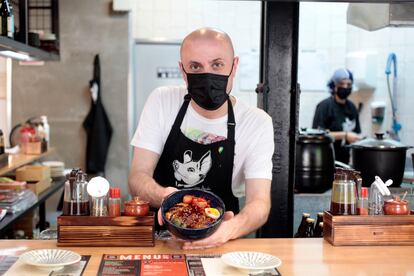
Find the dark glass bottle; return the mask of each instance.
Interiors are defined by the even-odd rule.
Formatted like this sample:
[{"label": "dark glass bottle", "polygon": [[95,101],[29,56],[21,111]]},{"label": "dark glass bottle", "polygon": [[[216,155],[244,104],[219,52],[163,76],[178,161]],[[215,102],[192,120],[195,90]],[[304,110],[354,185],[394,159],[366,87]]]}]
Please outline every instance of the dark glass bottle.
[{"label": "dark glass bottle", "polygon": [[0,154],[4,154],[5,152],[4,137],[3,132],[0,128]]},{"label": "dark glass bottle", "polygon": [[14,20],[13,9],[11,4],[8,0],[4,0],[2,1],[1,10],[1,34],[2,36],[6,36],[12,38],[14,38]]},{"label": "dark glass bottle", "polygon": [[310,214],[308,213],[303,213],[302,216],[301,222],[296,233],[295,232],[294,238],[299,238],[304,237],[305,232],[306,228],[306,221],[310,216]]},{"label": "dark glass bottle", "polygon": [[309,238],[314,237],[314,226],[315,220],[311,218],[307,218],[306,221],[306,229],[304,235],[305,238]]},{"label": "dark glass bottle", "polygon": [[315,226],[314,235],[314,237],[323,237],[323,222],[320,222],[319,224]]},{"label": "dark glass bottle", "polygon": [[323,214],[322,212],[318,212],[317,215],[317,217],[315,225],[314,232],[316,231],[317,227],[318,227],[320,222],[323,222]]}]

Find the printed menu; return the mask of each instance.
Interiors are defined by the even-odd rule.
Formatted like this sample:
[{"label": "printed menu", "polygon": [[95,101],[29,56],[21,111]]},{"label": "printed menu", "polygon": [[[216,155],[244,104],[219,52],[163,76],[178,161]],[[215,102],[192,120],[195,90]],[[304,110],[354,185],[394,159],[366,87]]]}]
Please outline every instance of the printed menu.
[{"label": "printed menu", "polygon": [[[188,276],[208,276],[217,275],[248,276],[249,273],[226,265],[220,260],[221,255],[217,254],[190,254],[186,255],[182,254],[119,254],[115,255],[111,254],[104,254],[99,268],[98,276],[116,276],[120,275],[129,276],[169,276],[173,275]],[[270,276],[281,276],[278,270],[274,268],[253,275]]]}]

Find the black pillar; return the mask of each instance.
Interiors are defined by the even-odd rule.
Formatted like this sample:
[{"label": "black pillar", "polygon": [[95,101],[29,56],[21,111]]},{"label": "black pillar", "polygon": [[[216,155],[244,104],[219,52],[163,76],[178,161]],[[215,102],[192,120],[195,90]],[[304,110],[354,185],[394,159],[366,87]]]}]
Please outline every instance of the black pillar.
[{"label": "black pillar", "polygon": [[273,157],[273,176],[271,192],[272,206],[268,221],[258,232],[258,237],[293,237],[293,191],[295,159],[295,146],[298,118],[299,88],[297,84],[298,27],[299,21],[299,2],[263,2],[262,20],[261,55],[261,82],[263,86],[260,90],[263,94],[258,97],[260,106],[272,117],[274,128],[275,151]]}]

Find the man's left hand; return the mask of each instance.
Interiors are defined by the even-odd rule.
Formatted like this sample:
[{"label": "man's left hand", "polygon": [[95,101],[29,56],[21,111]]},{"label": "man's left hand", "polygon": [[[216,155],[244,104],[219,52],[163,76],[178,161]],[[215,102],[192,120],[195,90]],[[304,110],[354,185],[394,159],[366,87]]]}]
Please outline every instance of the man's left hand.
[{"label": "man's left hand", "polygon": [[217,247],[222,245],[232,238],[232,234],[235,226],[233,222],[234,213],[231,211],[227,211],[224,215],[223,221],[217,230],[210,236],[204,239],[195,241],[185,241],[183,245],[182,249],[186,250],[189,249],[203,249],[208,248]]}]

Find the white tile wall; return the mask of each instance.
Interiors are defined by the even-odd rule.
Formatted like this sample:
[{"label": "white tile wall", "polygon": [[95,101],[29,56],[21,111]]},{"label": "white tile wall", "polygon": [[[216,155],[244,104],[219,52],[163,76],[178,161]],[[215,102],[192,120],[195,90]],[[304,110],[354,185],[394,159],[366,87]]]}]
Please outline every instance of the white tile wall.
[{"label": "white tile wall", "polygon": [[[329,72],[333,72],[336,68],[346,66],[346,53],[357,51],[378,51],[377,85],[375,93],[363,92],[355,92],[352,98],[356,103],[363,102],[364,108],[361,114],[361,119],[364,135],[372,135],[373,127],[371,123],[369,105],[373,100],[384,100],[388,102],[384,70],[387,56],[389,52],[393,51],[398,55],[399,85],[400,89],[398,100],[400,104],[399,115],[403,128],[401,136],[403,143],[414,144],[414,119],[414,115],[410,110],[414,104],[414,78],[409,77],[414,71],[414,28],[387,28],[372,32],[366,31],[346,24],[347,3],[322,3],[302,2],[300,13],[300,49],[323,50],[327,52],[329,61],[327,65]],[[138,0],[134,10],[133,35],[134,39],[151,39],[155,37],[170,40],[180,40],[187,34],[197,28],[205,26],[215,27],[226,31],[232,38],[237,54],[259,49],[260,29],[260,1],[216,1],[194,0]],[[326,91],[312,92],[302,90],[299,126],[311,126],[315,107],[318,102],[329,95]],[[239,81],[236,77],[233,93],[250,104],[256,105],[256,94],[252,91],[246,92],[239,89]],[[388,117],[382,126],[383,130],[389,129],[391,121]],[[389,107],[386,114],[390,113]]]},{"label": "white tile wall", "polygon": [[[382,126],[373,126],[371,122],[369,104],[375,100],[383,100],[389,103],[386,84],[385,69],[387,57],[390,52],[396,52],[398,61],[399,92],[397,99],[399,106],[398,114],[399,120],[403,125],[403,129],[400,134],[403,143],[414,145],[414,114],[413,110],[414,102],[414,80],[411,76],[414,72],[414,28],[387,28],[370,32],[346,24],[346,12],[348,4],[332,3],[301,3],[300,14],[300,49],[325,49],[330,57],[328,67],[332,73],[338,67],[346,66],[346,54],[355,51],[376,51],[378,54],[377,83],[375,92],[359,91],[352,94],[352,100],[356,103],[362,102],[364,106],[360,118],[364,135],[372,135],[376,129],[390,130],[391,122],[390,114],[391,108],[387,106],[387,117]],[[328,96],[328,92],[318,92],[302,91],[300,106],[300,126],[307,127],[311,126],[315,107],[320,100]]]},{"label": "white tile wall", "polygon": [[[236,55],[254,50],[258,51],[260,47],[260,25],[261,3],[258,1],[216,1],[194,0],[138,0],[134,9],[133,24],[133,35],[134,39],[146,39],[161,38],[167,40],[181,41],[189,32],[201,27],[212,27],[220,29],[228,33],[232,39],[235,49]],[[232,93],[244,101],[255,106],[257,102],[255,91],[240,91],[240,81],[237,75]],[[257,67],[256,77],[259,82],[259,71]]]}]

